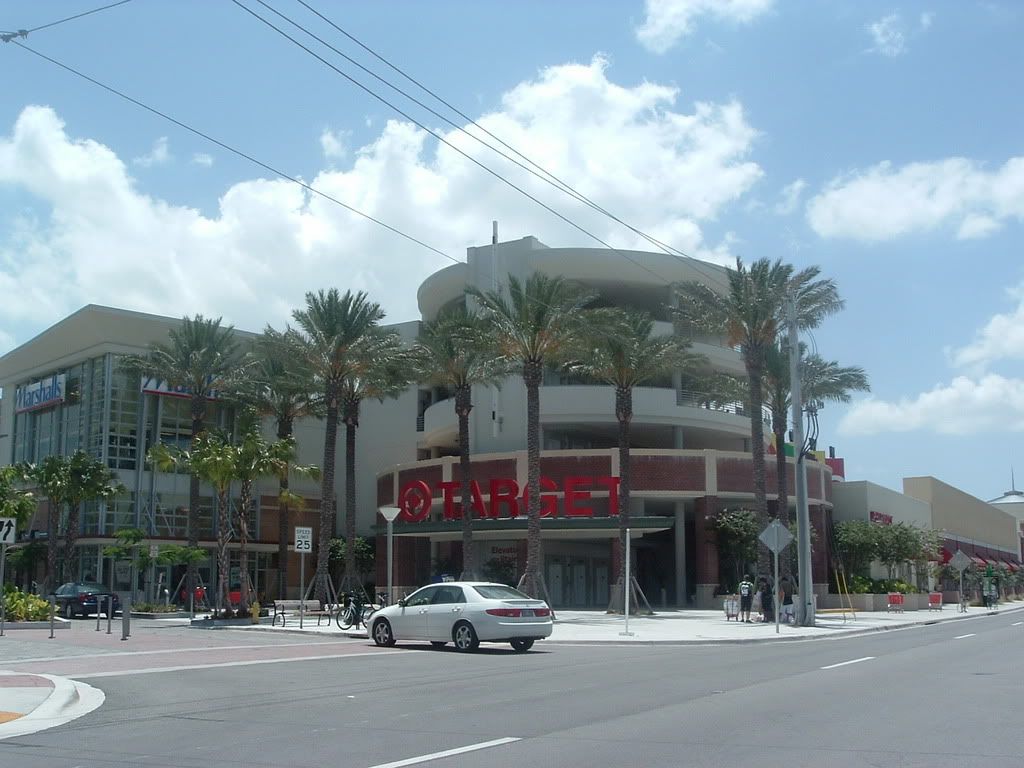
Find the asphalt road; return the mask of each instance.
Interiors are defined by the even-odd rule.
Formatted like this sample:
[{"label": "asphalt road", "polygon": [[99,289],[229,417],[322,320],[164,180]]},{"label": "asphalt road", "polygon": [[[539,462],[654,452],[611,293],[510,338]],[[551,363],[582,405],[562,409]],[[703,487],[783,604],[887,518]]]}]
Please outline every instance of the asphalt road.
[{"label": "asphalt road", "polygon": [[[473,655],[409,645],[388,653],[367,647],[364,640],[320,645],[310,659],[289,658],[295,646],[282,646],[277,656],[260,641],[259,657],[246,659],[247,632],[217,633],[240,661],[189,669],[206,663],[202,656],[157,672],[139,655],[127,666],[89,662],[96,671],[76,675],[107,693],[104,707],[72,723],[27,737],[0,742],[0,766],[47,768],[144,765],[153,767],[320,766],[363,768],[410,765],[475,767],[732,766],[954,766],[958,768],[1023,766],[1024,611],[843,639],[732,646],[573,646],[540,644],[523,656],[497,646]],[[416,758],[481,745],[479,749],[413,763]],[[193,641],[197,631],[180,629],[182,647]]]}]

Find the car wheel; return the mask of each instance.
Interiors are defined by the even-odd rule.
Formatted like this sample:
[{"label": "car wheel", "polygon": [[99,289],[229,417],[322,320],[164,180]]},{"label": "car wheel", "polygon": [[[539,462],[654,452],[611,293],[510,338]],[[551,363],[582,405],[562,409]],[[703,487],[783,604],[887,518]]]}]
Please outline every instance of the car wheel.
[{"label": "car wheel", "polygon": [[521,638],[519,639],[515,639],[510,641],[513,649],[517,652],[527,652],[534,644],[534,639],[525,639]]},{"label": "car wheel", "polygon": [[467,622],[463,621],[455,625],[453,632],[453,639],[456,649],[461,652],[474,652],[479,646],[479,639],[472,625]]},{"label": "car wheel", "polygon": [[442,648],[446,646],[448,642],[444,641],[431,641],[431,645],[435,648]]},{"label": "car wheel", "polygon": [[396,641],[389,622],[385,619],[379,619],[373,625],[372,636],[376,645],[382,647],[390,647],[395,645]]},{"label": "car wheel", "polygon": [[70,603],[65,603],[63,611],[64,618],[69,620],[74,619],[75,615],[73,607]]}]

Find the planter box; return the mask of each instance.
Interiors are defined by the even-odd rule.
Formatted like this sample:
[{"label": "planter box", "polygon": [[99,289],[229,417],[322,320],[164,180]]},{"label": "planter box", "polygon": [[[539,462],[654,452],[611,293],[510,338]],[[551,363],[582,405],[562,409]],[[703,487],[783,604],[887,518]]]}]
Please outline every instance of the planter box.
[{"label": "planter box", "polygon": [[[8,620],[5,624],[5,631],[18,630],[36,630],[43,629],[48,630],[50,626],[49,620],[43,621],[20,621],[16,622]],[[54,630],[69,629],[70,622],[61,618],[55,618],[54,623]]]},{"label": "planter box", "polygon": [[133,618],[151,619],[172,618],[188,618],[189,614],[188,611],[154,612],[142,612],[132,610],[130,613]]},{"label": "planter box", "polygon": [[[194,628],[199,628],[212,629],[222,627],[253,626],[252,618],[234,618],[230,619],[195,619],[190,622],[190,626]],[[271,622],[270,617],[261,617],[258,623],[269,625]]]}]

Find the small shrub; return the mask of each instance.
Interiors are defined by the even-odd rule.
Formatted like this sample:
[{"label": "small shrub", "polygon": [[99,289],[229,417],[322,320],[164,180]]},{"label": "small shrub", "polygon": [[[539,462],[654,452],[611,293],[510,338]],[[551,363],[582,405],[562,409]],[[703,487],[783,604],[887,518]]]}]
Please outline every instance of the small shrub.
[{"label": "small shrub", "polygon": [[36,595],[24,592],[10,585],[4,586],[6,613],[7,619],[11,621],[44,621],[50,618],[50,605],[48,601]]},{"label": "small shrub", "polygon": [[169,613],[178,611],[177,605],[166,605],[162,603],[156,603],[140,602],[132,605],[132,611],[151,613]]}]

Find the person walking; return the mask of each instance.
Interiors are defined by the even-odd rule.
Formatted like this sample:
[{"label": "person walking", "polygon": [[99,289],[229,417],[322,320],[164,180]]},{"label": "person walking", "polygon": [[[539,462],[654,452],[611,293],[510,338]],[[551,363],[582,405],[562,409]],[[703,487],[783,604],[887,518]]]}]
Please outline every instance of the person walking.
[{"label": "person walking", "polygon": [[768,579],[763,577],[760,581],[762,596],[762,609],[764,622],[774,622],[774,604],[772,584]]},{"label": "person walking", "polygon": [[753,599],[754,585],[750,580],[750,576],[745,574],[738,588],[740,599],[740,622],[752,623],[750,618]]}]

